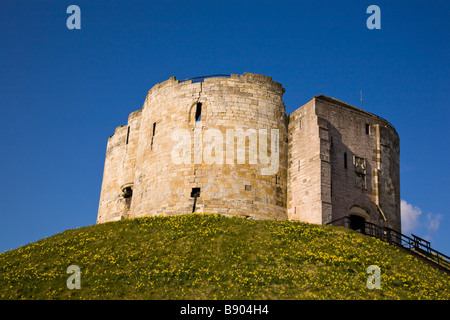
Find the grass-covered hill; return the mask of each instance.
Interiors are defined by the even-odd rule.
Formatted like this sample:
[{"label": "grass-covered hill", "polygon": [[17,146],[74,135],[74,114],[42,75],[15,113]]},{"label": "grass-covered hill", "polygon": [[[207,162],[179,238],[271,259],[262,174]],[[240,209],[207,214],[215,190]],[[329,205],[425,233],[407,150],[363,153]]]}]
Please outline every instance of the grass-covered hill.
[{"label": "grass-covered hill", "polygon": [[[450,277],[397,248],[380,241],[343,228],[285,221],[259,221],[225,217],[217,215],[192,214],[183,216],[140,218],[96,225],[67,231],[11,251],[0,254],[0,299],[450,299]],[[68,278],[67,269],[70,265],[77,265],[81,271],[81,288],[69,290],[66,284]],[[381,272],[381,289],[367,289],[367,281],[369,274],[365,272],[370,265],[377,265]]]}]

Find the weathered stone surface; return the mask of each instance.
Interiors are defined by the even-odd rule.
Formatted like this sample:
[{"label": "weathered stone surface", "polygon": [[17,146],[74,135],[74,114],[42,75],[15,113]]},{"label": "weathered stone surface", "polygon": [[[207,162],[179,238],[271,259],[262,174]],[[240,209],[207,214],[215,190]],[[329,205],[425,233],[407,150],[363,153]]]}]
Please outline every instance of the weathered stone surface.
[{"label": "weathered stone surface", "polygon": [[[203,82],[179,81],[173,77],[154,86],[148,93],[142,109],[130,114],[127,126],[119,126],[108,141],[97,223],[133,217],[192,213],[195,204],[195,211],[245,216],[257,219],[288,219],[323,224],[346,215],[355,214],[362,216],[368,221],[400,230],[399,155],[399,138],[394,128],[384,119],[329,97],[318,96],[287,116],[282,99],[284,91],[282,85],[263,75],[245,73],[239,76],[205,78]],[[185,162],[176,164],[171,156],[178,141],[172,139],[172,133],[181,129],[190,134],[189,149],[181,151],[177,155],[187,155]],[[279,159],[277,171],[262,173],[270,167],[269,158],[278,151]],[[276,150],[272,148],[271,129],[276,129],[279,135],[273,140]],[[200,188],[199,195],[192,196],[195,188]],[[266,130],[266,136],[262,135],[260,129]],[[261,152],[267,146],[267,153]],[[196,121],[200,111],[200,121]],[[344,166],[344,156],[348,162]],[[238,133],[244,133],[243,139]]]},{"label": "weathered stone surface", "polygon": [[[377,116],[329,97],[317,96],[291,114],[289,125],[288,214],[291,219],[323,224],[350,214],[362,216],[366,221],[385,226],[401,231],[400,210],[399,143],[398,134],[389,122]],[[360,168],[364,162],[364,171]]]}]

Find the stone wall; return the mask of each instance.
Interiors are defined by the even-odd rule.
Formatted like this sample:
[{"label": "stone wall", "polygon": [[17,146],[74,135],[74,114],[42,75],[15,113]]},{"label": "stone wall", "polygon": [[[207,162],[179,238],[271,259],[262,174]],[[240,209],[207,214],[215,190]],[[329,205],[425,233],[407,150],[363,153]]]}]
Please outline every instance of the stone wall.
[{"label": "stone wall", "polygon": [[186,214],[194,211],[244,216],[259,219],[289,219],[324,224],[346,215],[358,215],[371,222],[400,230],[399,138],[394,128],[384,119],[335,99],[320,95],[287,116],[282,99],[284,91],[281,84],[266,76],[248,73],[241,75],[206,78],[198,82],[177,80],[173,77],[154,86],[148,93],[142,109],[130,114],[127,126],[117,128],[108,141],[97,223],[126,218],[159,215]]},{"label": "stone wall", "polygon": [[[119,137],[114,136],[114,142],[122,157],[111,165],[109,155],[105,163],[105,176],[102,189],[101,203],[104,198],[119,199],[125,187],[132,187],[132,198],[113,213],[102,205],[99,209],[99,223],[119,218],[190,213],[194,211],[246,216],[258,219],[286,219],[287,159],[287,120],[282,97],[284,90],[281,85],[266,76],[247,73],[228,77],[207,78],[203,82],[179,81],[173,78],[156,85],[148,92],[140,117],[129,117],[130,134],[129,147],[123,151],[125,128]],[[175,163],[173,159],[174,148],[179,142],[172,134],[183,129],[190,137],[189,148],[183,149],[179,155],[190,151],[190,156],[183,158],[184,163]],[[260,157],[260,139],[266,139],[268,158],[274,150],[279,154],[277,167],[269,171],[271,162],[265,163]],[[197,106],[201,103],[201,120],[196,122]],[[199,198],[191,197],[194,188],[200,188]],[[272,150],[272,129],[276,130],[274,145]],[[109,176],[119,180],[112,185]],[[248,135],[241,140],[240,132]],[[266,135],[261,134],[260,129],[265,130]],[[241,162],[240,154],[246,156]],[[124,164],[120,170],[120,160]]]},{"label": "stone wall", "polygon": [[317,96],[290,115],[289,132],[289,167],[288,214],[291,219],[323,224],[350,214],[359,215],[367,221],[392,228],[401,231],[400,215],[399,138],[394,128],[384,119],[335,99],[323,96]]},{"label": "stone wall", "polygon": [[288,161],[289,165],[288,190],[288,205],[287,207],[289,218],[293,220],[298,220],[322,225],[321,181],[321,169],[320,148],[318,119],[315,112],[315,105],[313,100],[312,100],[289,115],[289,127],[288,131],[289,137]]},{"label": "stone wall", "polygon": [[129,115],[127,126],[120,126],[116,128],[114,135],[108,139],[103,178],[98,214],[97,223],[109,221],[115,221],[130,216],[131,198],[126,192],[133,189],[136,157],[136,151],[138,143],[141,114],[141,110],[137,110]]},{"label": "stone wall", "polygon": [[109,137],[107,145],[103,177],[98,214],[97,223],[118,220],[121,218],[123,210],[122,203],[120,196],[120,189],[123,172],[123,165],[125,158],[125,153],[126,147],[125,143],[126,139],[127,127],[120,126],[116,128],[113,136]]}]

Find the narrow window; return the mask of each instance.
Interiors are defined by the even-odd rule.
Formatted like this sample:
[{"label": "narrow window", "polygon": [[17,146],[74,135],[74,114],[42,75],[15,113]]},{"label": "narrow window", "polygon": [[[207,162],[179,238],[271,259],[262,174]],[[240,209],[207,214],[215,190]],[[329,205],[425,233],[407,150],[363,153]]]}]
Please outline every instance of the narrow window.
[{"label": "narrow window", "polygon": [[191,195],[191,197],[195,198],[200,196],[200,188],[196,187],[198,188],[192,188]]},{"label": "narrow window", "polygon": [[190,196],[194,198],[194,200],[193,206],[192,213],[194,213],[196,209],[196,203],[197,199],[200,195],[200,188],[192,188],[191,194],[192,195]]},{"label": "narrow window", "polygon": [[132,199],[133,191],[131,186],[128,186],[122,190],[122,196],[124,200],[123,205],[124,205],[123,209],[124,211],[122,214],[122,218],[130,217],[129,216],[129,212],[131,207],[131,203]]},{"label": "narrow window", "polygon": [[347,166],[347,154],[348,153],[344,152],[344,167],[346,170]]},{"label": "narrow window", "polygon": [[133,192],[131,187],[127,187],[123,189],[123,196],[125,199],[133,197],[132,196]]},{"label": "narrow window", "polygon": [[366,134],[370,134],[370,125],[368,124],[366,124]]},{"label": "narrow window", "polygon": [[151,150],[153,146],[154,136],[155,136],[156,122],[154,122],[153,125],[152,137],[151,142]]},{"label": "narrow window", "polygon": [[197,103],[196,108],[195,121],[197,122],[201,121],[201,115],[202,107],[202,103],[198,102],[200,103]]},{"label": "narrow window", "polygon": [[128,126],[126,140],[126,144],[130,143],[129,142],[130,127],[131,126]]}]

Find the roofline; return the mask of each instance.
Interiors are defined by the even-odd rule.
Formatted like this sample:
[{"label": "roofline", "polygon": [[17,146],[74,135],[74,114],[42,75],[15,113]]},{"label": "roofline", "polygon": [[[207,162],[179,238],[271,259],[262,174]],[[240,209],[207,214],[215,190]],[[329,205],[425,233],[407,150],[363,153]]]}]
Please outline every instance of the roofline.
[{"label": "roofline", "polygon": [[351,105],[347,103],[341,101],[337,99],[320,94],[313,97],[313,100],[320,100],[333,103],[353,110],[372,116],[386,122],[391,127],[396,131],[395,127],[387,120],[379,116],[364,110]]}]

